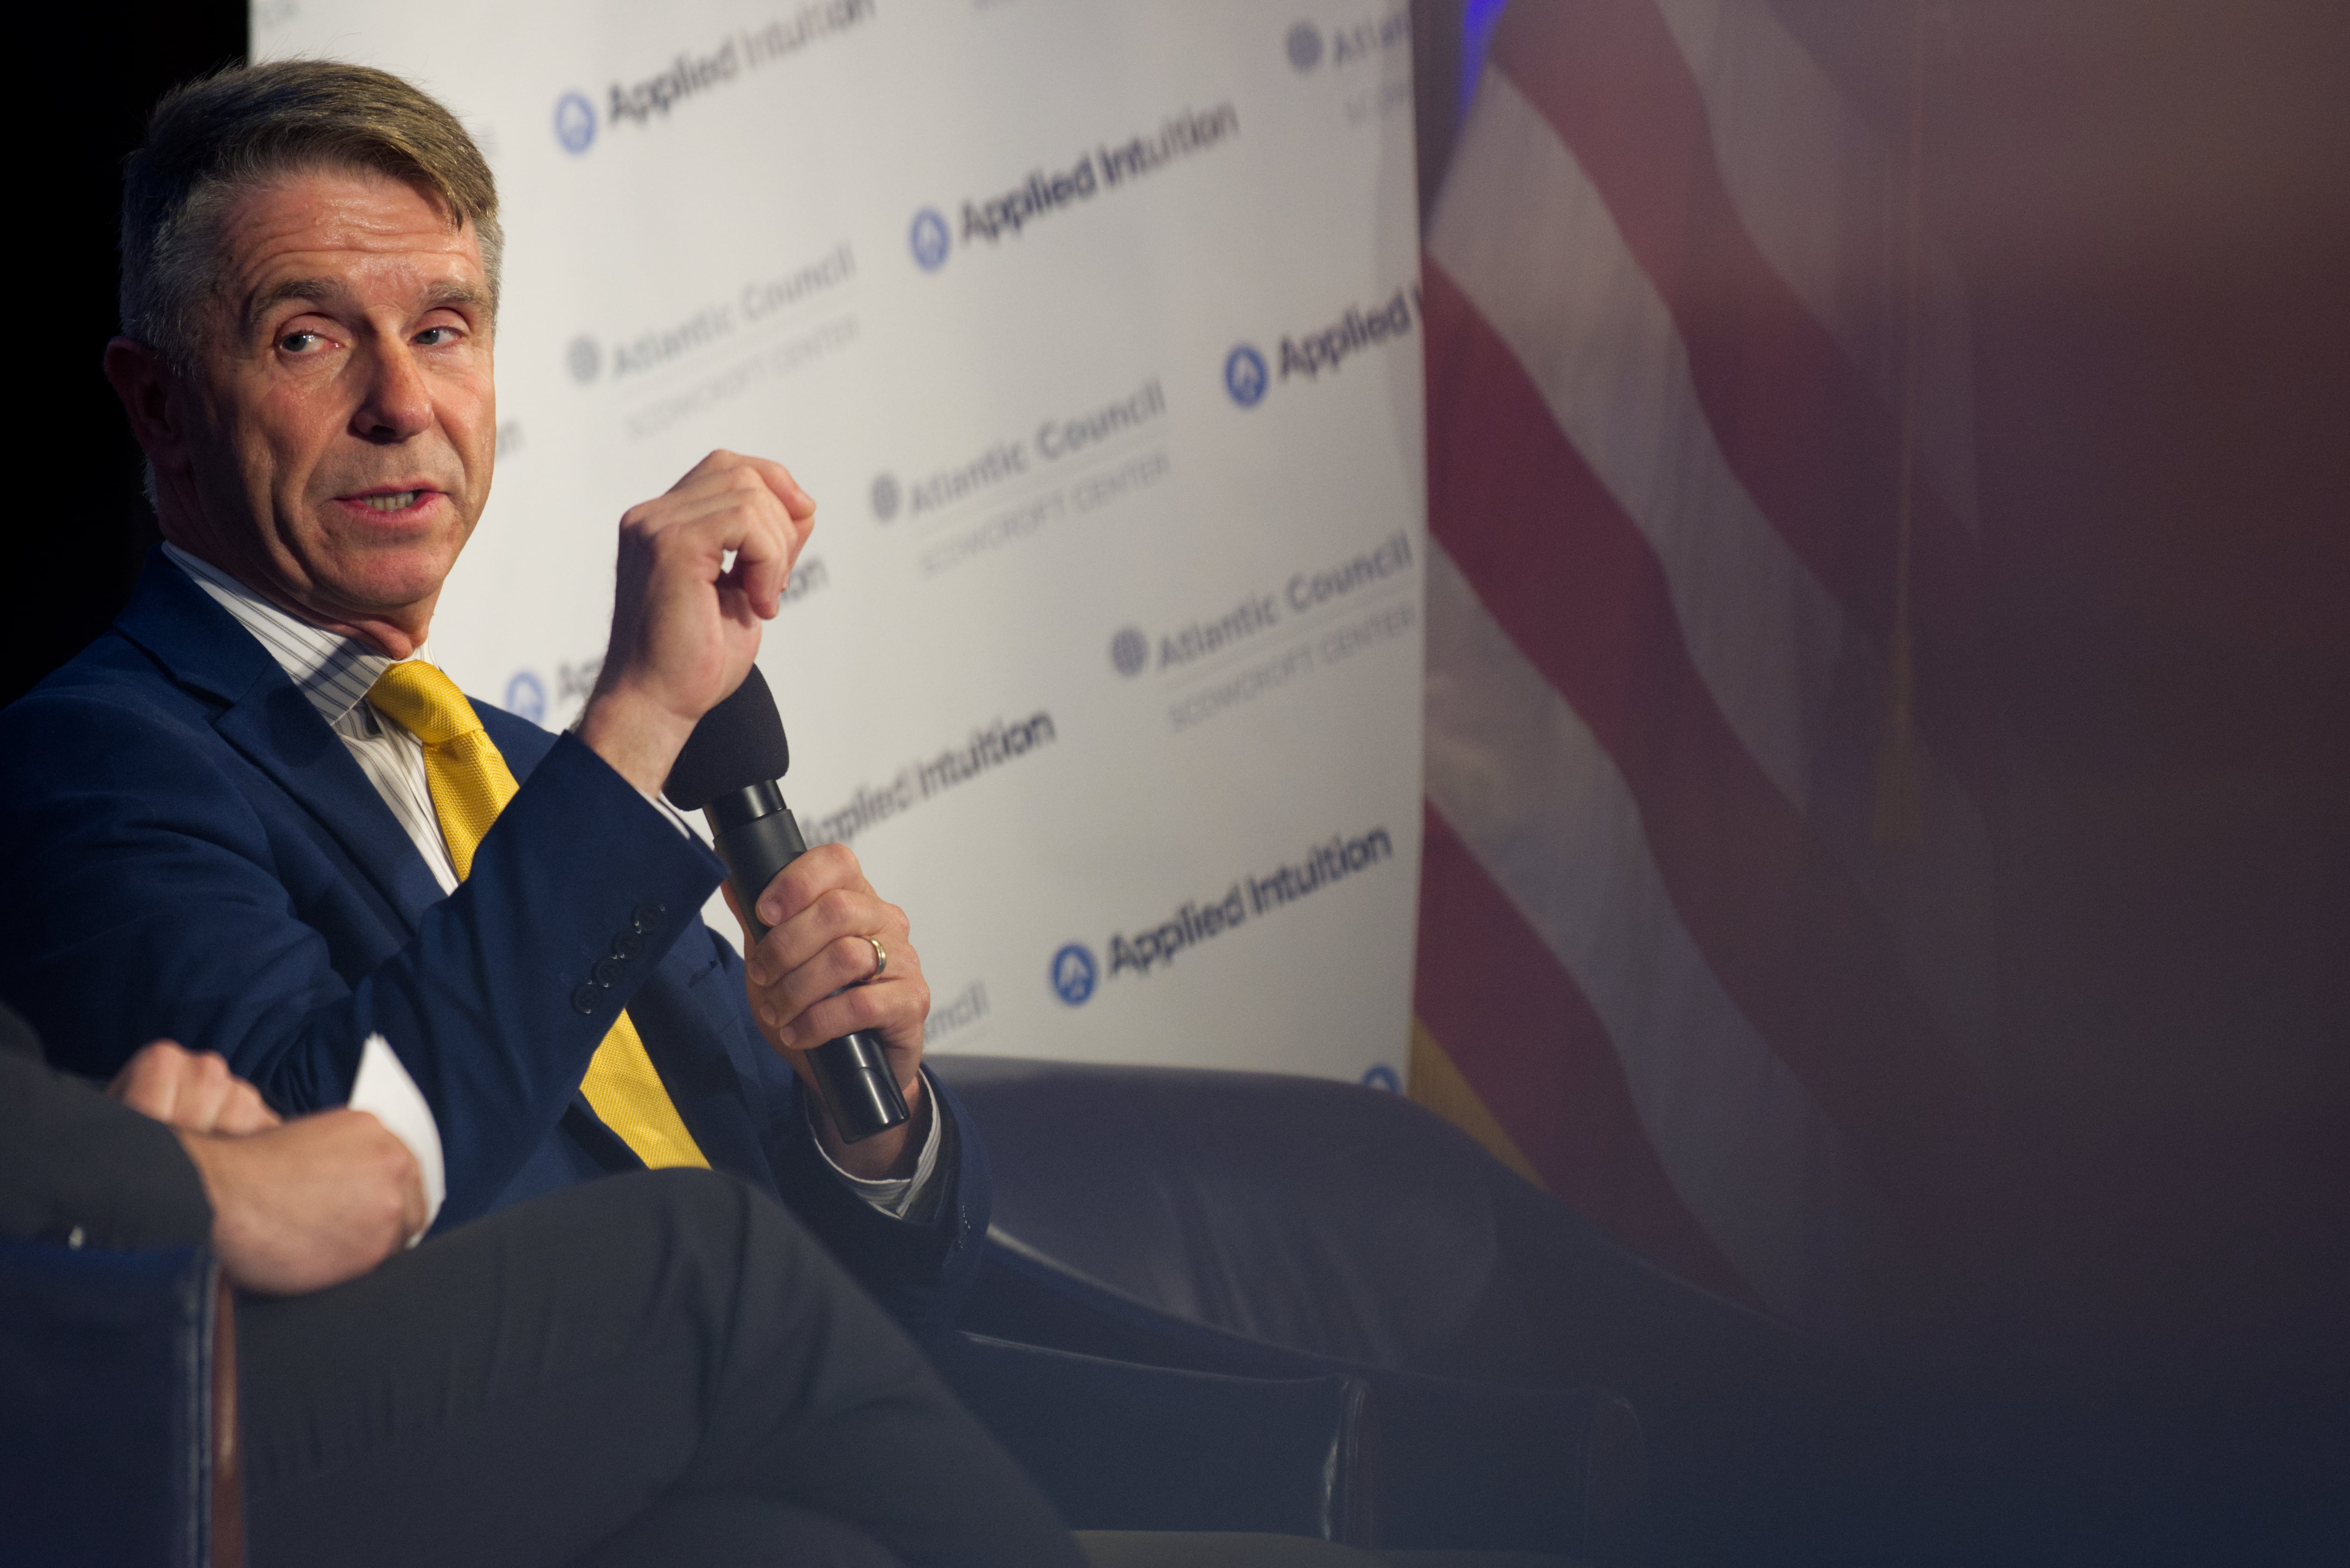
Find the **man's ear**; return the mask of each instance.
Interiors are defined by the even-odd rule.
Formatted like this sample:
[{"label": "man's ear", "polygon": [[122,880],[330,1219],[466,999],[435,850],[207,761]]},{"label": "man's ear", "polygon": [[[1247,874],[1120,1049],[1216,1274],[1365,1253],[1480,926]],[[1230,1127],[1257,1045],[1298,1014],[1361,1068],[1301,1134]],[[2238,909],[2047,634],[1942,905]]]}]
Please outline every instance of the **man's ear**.
[{"label": "man's ear", "polygon": [[104,370],[124,408],[133,434],[160,475],[182,475],[189,470],[191,447],[185,400],[180,396],[177,379],[156,350],[129,337],[117,336],[108,343],[104,356]]}]

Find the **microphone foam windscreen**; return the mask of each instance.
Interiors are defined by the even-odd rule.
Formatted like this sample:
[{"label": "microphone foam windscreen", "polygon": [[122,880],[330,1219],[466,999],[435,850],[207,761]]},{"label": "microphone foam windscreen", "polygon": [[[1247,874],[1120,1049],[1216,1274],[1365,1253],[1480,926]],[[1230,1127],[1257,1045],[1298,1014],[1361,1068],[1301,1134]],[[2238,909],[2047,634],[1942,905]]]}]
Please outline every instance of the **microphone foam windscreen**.
[{"label": "microphone foam windscreen", "polygon": [[761,671],[754,664],[735,691],[708,711],[693,729],[664,784],[663,794],[681,811],[701,810],[713,799],[753,785],[780,779],[788,769],[788,749],[783,724]]}]

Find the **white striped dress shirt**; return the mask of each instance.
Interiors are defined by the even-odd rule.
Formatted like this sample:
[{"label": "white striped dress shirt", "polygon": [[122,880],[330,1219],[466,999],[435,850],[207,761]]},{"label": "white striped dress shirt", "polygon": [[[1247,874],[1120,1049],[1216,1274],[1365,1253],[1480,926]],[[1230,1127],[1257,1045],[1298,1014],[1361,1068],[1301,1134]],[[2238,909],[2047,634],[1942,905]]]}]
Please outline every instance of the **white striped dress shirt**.
[{"label": "white striped dress shirt", "polygon": [[395,660],[352,639],[306,623],[258,596],[211,565],[166,542],[162,551],[264,646],[322,718],[341,739],[425,861],[444,894],[454,892],[459,880],[430,796],[421,742],[412,732],[380,715],[365,699],[376,680]]},{"label": "white striped dress shirt", "polygon": [[[212,565],[166,542],[162,552],[261,643],[344,743],[430,868],[444,895],[455,891],[459,879],[430,795],[421,741],[365,700],[376,680],[395,660],[350,638],[308,624],[262,597]],[[832,1168],[859,1196],[895,1217],[906,1215],[934,1173],[942,1116],[935,1112],[915,1171],[911,1178],[868,1180]],[[646,798],[682,833],[691,830],[667,803],[649,794]]]}]

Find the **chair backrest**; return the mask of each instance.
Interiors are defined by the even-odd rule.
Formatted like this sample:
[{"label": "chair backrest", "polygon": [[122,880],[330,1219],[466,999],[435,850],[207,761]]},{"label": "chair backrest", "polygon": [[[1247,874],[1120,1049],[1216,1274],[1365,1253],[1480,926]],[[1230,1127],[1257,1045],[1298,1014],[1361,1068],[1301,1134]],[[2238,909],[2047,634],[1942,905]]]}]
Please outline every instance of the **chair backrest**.
[{"label": "chair backrest", "polygon": [[1727,1347],[1781,1336],[1779,1325],[1657,1270],[1493,1159],[1464,1134],[1401,1096],[1339,1083],[1277,1075],[946,1057],[932,1064],[969,1106],[985,1138],[995,1179],[994,1232],[999,1240],[1150,1308],[1250,1339],[1366,1366],[1522,1386],[1648,1384],[1673,1376],[1695,1343]]},{"label": "chair backrest", "polygon": [[972,1058],[941,1068],[980,1122],[996,1179],[995,1229],[1024,1245],[1159,1310],[1265,1342],[1377,1366],[1411,1366],[1442,1356],[1489,1291],[1502,1252],[1481,1169],[1459,1157],[1451,1129],[1394,1096],[1300,1078],[1178,1070],[1113,1068]]}]

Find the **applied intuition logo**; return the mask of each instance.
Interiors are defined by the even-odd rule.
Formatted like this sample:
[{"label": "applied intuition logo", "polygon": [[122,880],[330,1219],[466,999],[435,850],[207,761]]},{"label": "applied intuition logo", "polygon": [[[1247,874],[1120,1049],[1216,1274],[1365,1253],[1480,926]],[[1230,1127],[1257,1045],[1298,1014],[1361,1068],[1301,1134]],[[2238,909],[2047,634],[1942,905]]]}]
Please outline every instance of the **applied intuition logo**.
[{"label": "applied intuition logo", "polygon": [[1301,75],[1312,71],[1322,60],[1324,50],[1324,40],[1321,31],[1310,21],[1298,21],[1287,33],[1284,45],[1287,58],[1294,69]]},{"label": "applied intuition logo", "polygon": [[1085,1003],[1096,991],[1098,971],[1096,958],[1083,942],[1070,942],[1056,951],[1052,961],[1048,977],[1053,989],[1061,1001],[1073,1007]]},{"label": "applied intuition logo", "polygon": [[511,711],[536,723],[543,722],[546,703],[545,685],[537,675],[528,670],[515,672],[510,679],[504,695],[504,706]]},{"label": "applied intuition logo", "polygon": [[1269,384],[1268,366],[1263,357],[1253,346],[1243,343],[1234,347],[1228,355],[1223,366],[1223,380],[1226,390],[1235,403],[1243,409],[1254,407],[1263,398]]},{"label": "applied intuition logo", "polygon": [[934,272],[943,265],[948,258],[951,244],[950,231],[942,215],[935,208],[923,208],[913,216],[909,232],[910,247],[918,265],[926,272]]},{"label": "applied intuition logo", "polygon": [[565,93],[556,102],[554,116],[554,127],[558,141],[567,151],[576,156],[584,153],[592,145],[598,131],[598,116],[593,103],[583,94],[576,90]]},{"label": "applied intuition logo", "polygon": [[884,472],[875,477],[870,489],[870,504],[877,521],[885,524],[891,522],[899,514],[902,500],[900,485],[893,474]]}]

